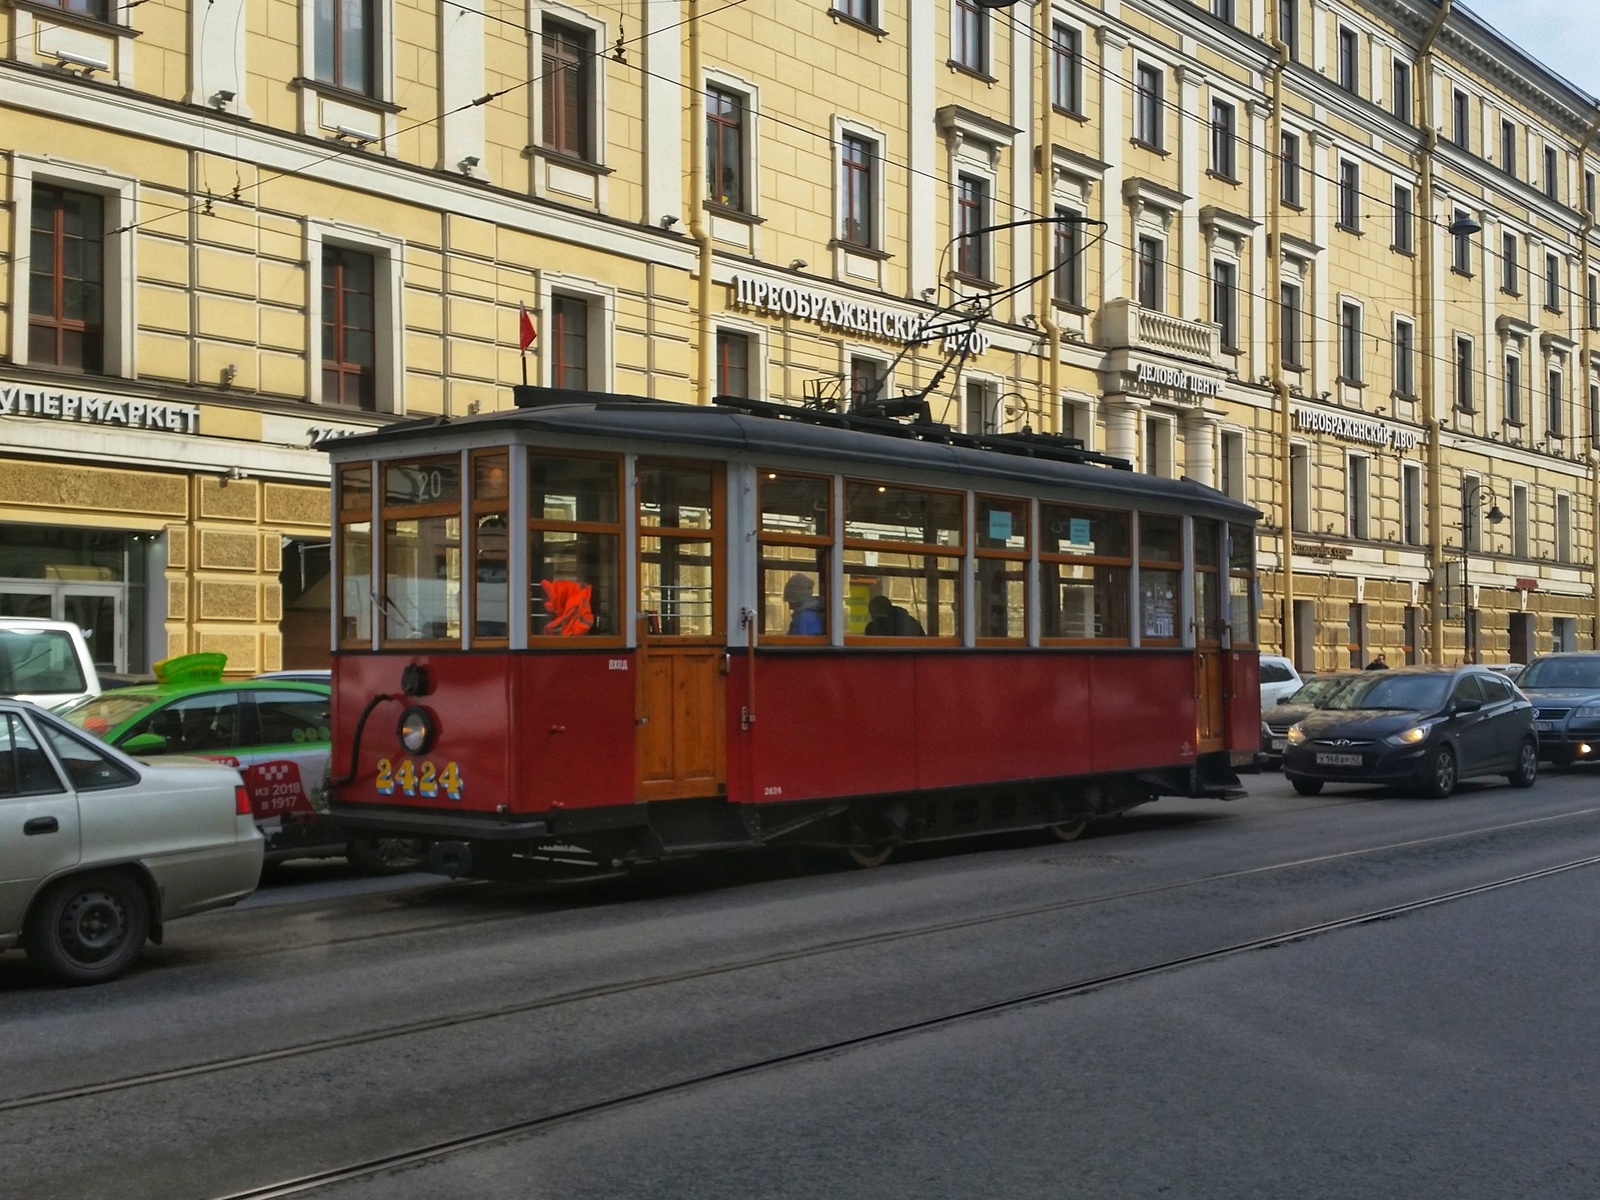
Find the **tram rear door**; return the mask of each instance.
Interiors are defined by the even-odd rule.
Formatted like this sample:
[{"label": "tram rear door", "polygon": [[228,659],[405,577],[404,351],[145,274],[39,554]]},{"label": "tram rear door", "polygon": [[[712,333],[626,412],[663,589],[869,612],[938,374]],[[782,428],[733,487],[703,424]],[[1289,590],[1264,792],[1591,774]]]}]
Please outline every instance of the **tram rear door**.
[{"label": "tram rear door", "polygon": [[1224,564],[1220,522],[1196,518],[1193,523],[1194,555],[1194,619],[1195,623],[1197,747],[1198,753],[1211,753],[1225,748],[1229,674],[1222,639],[1224,615],[1223,606],[1228,576]]},{"label": "tram rear door", "polygon": [[636,504],[638,539],[638,647],[636,745],[639,797],[647,801],[722,795],[726,791],[725,696],[723,669],[725,651],[723,623],[725,567],[722,542],[725,483],[724,466],[640,460],[637,467]]}]

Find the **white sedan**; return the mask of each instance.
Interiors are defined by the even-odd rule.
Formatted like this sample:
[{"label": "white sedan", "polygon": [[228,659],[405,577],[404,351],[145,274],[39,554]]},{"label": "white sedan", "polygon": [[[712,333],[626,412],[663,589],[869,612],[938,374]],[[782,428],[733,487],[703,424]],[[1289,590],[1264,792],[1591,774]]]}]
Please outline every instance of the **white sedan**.
[{"label": "white sedan", "polygon": [[265,847],[253,816],[250,798],[236,770],[203,760],[164,759],[158,766],[127,757],[30,703],[0,699],[0,950],[21,945],[46,972],[69,983],[98,983],[116,977],[138,960],[146,940],[161,941],[165,921],[236,903],[256,889]]}]

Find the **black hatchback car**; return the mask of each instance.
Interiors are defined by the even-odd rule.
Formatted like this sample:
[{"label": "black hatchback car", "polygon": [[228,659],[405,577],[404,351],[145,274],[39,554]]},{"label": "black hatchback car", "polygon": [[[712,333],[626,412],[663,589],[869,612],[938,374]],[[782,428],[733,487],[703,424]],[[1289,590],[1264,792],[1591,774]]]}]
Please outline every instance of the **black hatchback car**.
[{"label": "black hatchback car", "polygon": [[1288,731],[1284,773],[1299,794],[1314,795],[1328,782],[1401,785],[1438,799],[1449,796],[1461,779],[1503,773],[1515,787],[1531,787],[1537,779],[1539,755],[1531,702],[1502,676],[1476,665],[1457,668],[1413,667],[1366,674],[1331,699],[1326,708],[1305,717]]}]

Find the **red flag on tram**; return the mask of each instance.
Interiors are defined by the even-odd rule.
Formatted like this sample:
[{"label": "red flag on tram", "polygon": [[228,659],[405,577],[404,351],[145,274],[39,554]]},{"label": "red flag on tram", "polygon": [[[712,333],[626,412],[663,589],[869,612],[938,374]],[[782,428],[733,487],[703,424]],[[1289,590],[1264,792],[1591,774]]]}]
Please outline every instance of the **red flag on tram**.
[{"label": "red flag on tram", "polygon": [[537,332],[531,317],[524,304],[519,304],[520,315],[519,326],[519,350],[525,352],[537,337]]}]

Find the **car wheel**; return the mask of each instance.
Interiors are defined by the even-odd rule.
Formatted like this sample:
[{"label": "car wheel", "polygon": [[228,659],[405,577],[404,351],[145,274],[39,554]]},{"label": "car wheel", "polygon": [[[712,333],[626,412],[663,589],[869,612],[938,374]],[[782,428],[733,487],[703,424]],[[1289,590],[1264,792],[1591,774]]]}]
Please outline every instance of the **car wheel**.
[{"label": "car wheel", "polygon": [[1317,796],[1323,789],[1324,781],[1316,779],[1293,777],[1290,782],[1296,793],[1303,796]]},{"label": "car wheel", "polygon": [[348,861],[358,870],[367,875],[386,875],[418,870],[425,866],[430,845],[425,838],[378,837],[367,834],[356,834],[351,837],[346,848]]},{"label": "car wheel", "polygon": [[1049,833],[1057,840],[1061,842],[1072,842],[1077,840],[1086,832],[1088,825],[1088,821],[1080,821],[1072,823],[1056,824],[1047,827]]},{"label": "car wheel", "polygon": [[895,847],[891,845],[864,845],[843,847],[843,853],[846,861],[856,867],[866,869],[881,866],[892,857]]},{"label": "car wheel", "polygon": [[1512,788],[1531,788],[1535,783],[1538,776],[1539,753],[1536,741],[1530,737],[1522,743],[1519,751],[1516,769],[1507,776]]},{"label": "car wheel", "polygon": [[1435,799],[1448,798],[1455,790],[1457,782],[1457,762],[1453,749],[1447,745],[1440,745],[1431,757],[1422,777],[1421,791],[1424,796]]},{"label": "car wheel", "polygon": [[125,972],[139,957],[149,929],[149,905],[143,890],[127,875],[107,871],[60,880],[45,891],[31,913],[25,933],[25,948],[30,959],[57,979],[74,984],[90,984],[108,981]]}]

